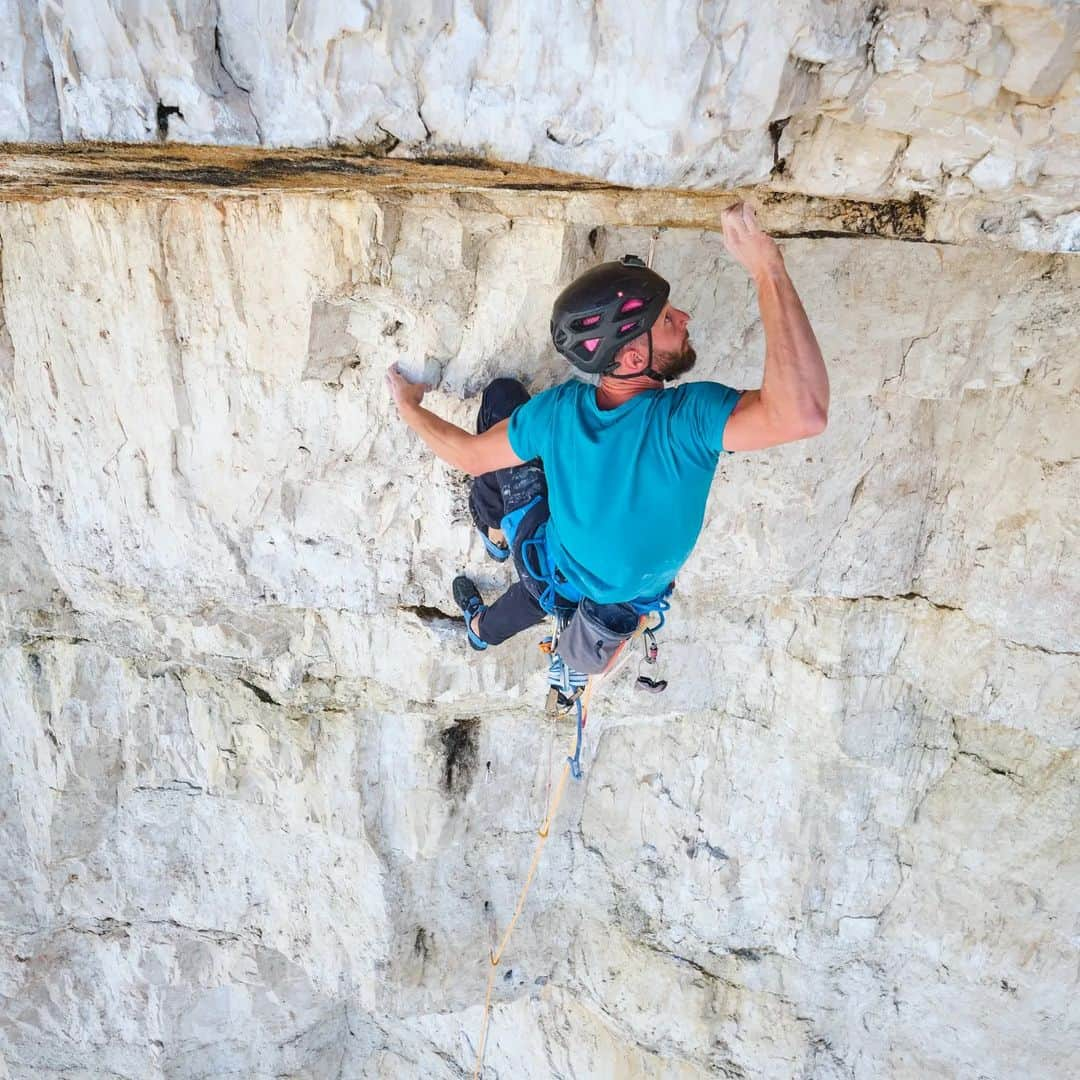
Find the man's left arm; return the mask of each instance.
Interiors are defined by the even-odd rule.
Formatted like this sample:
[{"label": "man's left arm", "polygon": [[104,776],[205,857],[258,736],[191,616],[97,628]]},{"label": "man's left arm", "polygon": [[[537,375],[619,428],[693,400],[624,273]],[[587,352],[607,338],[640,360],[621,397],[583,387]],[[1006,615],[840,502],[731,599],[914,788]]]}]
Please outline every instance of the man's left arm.
[{"label": "man's left arm", "polygon": [[387,382],[402,419],[441,460],[474,476],[524,463],[511,448],[508,436],[509,421],[502,421],[481,434],[475,435],[445,420],[421,405],[423,397],[429,387],[421,383],[410,383],[393,364],[387,372]]},{"label": "man's left arm", "polygon": [[748,270],[756,286],[766,345],[763,381],[760,389],[745,391],[727,422],[723,435],[723,447],[727,450],[751,450],[764,448],[818,435],[826,428],[829,398],[829,381],[818,342],[775,242],[761,230],[751,209],[743,203],[723,212],[725,244],[730,254]]}]

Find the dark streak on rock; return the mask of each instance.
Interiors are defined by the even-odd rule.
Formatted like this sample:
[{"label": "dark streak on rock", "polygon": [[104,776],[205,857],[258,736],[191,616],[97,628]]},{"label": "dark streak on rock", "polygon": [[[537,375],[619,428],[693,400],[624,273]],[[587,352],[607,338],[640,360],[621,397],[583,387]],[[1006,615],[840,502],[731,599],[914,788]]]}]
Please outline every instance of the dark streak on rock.
[{"label": "dark streak on rock", "polygon": [[763,954],[758,950],[746,947],[738,947],[729,950],[729,955],[739,959],[755,963],[760,962]]},{"label": "dark streak on rock", "polygon": [[1002,776],[1018,786],[1023,786],[1017,773],[1009,769],[993,764],[981,755],[975,752],[959,748],[957,755],[974,761],[986,771],[994,775]]},{"label": "dark streak on rock", "polygon": [[477,735],[480,722],[478,716],[456,720],[450,727],[443,729],[439,737],[445,753],[443,776],[444,790],[449,794],[464,794],[469,789],[478,760],[477,747]]},{"label": "dark streak on rock", "polygon": [[417,927],[413,949],[415,955],[421,957],[425,962],[428,958],[430,953],[430,946],[428,940],[427,932],[424,927]]},{"label": "dark streak on rock", "polygon": [[779,141],[784,129],[790,121],[791,117],[785,117],[771,122],[768,127],[769,135],[773,145],[773,162],[772,177],[779,177],[784,174],[786,166],[786,159],[779,156]]},{"label": "dark streak on rock", "polygon": [[380,124],[376,123],[376,128],[383,133],[383,138],[371,146],[372,151],[381,155],[386,155],[393,152],[400,144],[401,140],[390,132]]},{"label": "dark streak on rock", "polygon": [[158,134],[161,139],[165,139],[168,135],[169,121],[169,117],[174,115],[179,116],[181,120],[185,119],[179,107],[171,105],[166,105],[159,101],[156,110],[156,121]]},{"label": "dark streak on rock", "polygon": [[261,702],[277,706],[281,703],[275,699],[265,690],[254,683],[244,678],[240,678],[239,682],[253,693]]},{"label": "dark streak on rock", "polygon": [[[827,224],[818,228],[788,231],[781,229],[770,230],[778,237],[816,239],[821,238],[858,236],[872,238],[925,242],[929,202],[922,194],[915,194],[908,201],[892,200],[877,202],[863,202],[846,199],[831,199],[827,201]],[[764,193],[761,200],[766,203],[779,203],[786,197],[779,193]]]},{"label": "dark streak on rock", "polygon": [[399,610],[415,615],[422,622],[429,623],[446,620],[457,621],[461,616],[457,613],[450,613],[433,606],[423,605],[400,605]]},{"label": "dark streak on rock", "polygon": [[447,154],[421,154],[414,159],[427,165],[460,167],[477,169],[483,171],[502,171],[498,165],[475,155],[463,154],[459,155]]},{"label": "dark streak on rock", "polygon": [[572,189],[576,191],[588,191],[609,192],[632,191],[633,189],[624,185],[618,185],[597,181],[580,180],[572,184],[535,182],[522,182],[500,181],[492,181],[492,187],[499,190],[539,192],[560,192]]},{"label": "dark streak on rock", "polygon": [[929,606],[937,610],[950,611],[963,611],[960,607],[940,602],[935,602],[923,594],[915,592],[907,592],[909,593],[888,595],[882,594],[862,594],[853,597],[845,596],[821,596],[815,599],[834,601],[853,604],[868,601],[888,602],[897,601],[923,601]]},{"label": "dark streak on rock", "polygon": [[142,166],[124,169],[119,175],[106,170],[74,169],[65,174],[66,179],[78,184],[120,181],[126,183],[141,183],[229,189],[264,186],[275,181],[286,181],[303,174],[320,174],[378,176],[386,172],[385,168],[374,163],[330,162],[296,162],[278,158],[266,158],[249,164],[242,168],[223,166],[162,167]]},{"label": "dark streak on rock", "polygon": [[137,785],[133,790],[137,792],[176,792],[186,795],[193,796],[205,793],[203,787],[190,781],[177,778],[166,781],[159,785]]}]

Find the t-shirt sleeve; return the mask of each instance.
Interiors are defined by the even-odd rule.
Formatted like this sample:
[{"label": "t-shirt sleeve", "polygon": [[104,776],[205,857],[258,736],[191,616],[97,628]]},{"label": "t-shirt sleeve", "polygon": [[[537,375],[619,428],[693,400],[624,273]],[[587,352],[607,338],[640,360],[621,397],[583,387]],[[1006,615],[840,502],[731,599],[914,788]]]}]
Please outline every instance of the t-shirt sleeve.
[{"label": "t-shirt sleeve", "polygon": [[742,392],[716,382],[699,382],[685,385],[686,398],[683,404],[684,424],[691,441],[710,455],[719,456],[723,451],[723,434],[728,419],[740,399]]},{"label": "t-shirt sleeve", "polygon": [[535,458],[543,459],[549,455],[553,414],[558,387],[554,387],[533,397],[518,407],[511,416],[508,429],[508,437],[512,451],[523,461],[529,461]]}]

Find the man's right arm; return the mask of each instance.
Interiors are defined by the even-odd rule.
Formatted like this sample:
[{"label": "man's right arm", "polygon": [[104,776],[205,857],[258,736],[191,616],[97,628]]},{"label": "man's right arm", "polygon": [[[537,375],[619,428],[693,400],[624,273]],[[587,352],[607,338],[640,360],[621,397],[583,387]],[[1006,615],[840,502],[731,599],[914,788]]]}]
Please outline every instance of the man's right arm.
[{"label": "man's right arm", "polygon": [[407,425],[414,430],[434,453],[449,464],[474,476],[524,463],[512,450],[507,433],[509,421],[502,421],[481,434],[475,435],[443,419],[420,404],[427,388],[424,384],[408,382],[394,366],[388,371],[387,380],[401,416]]},{"label": "man's right arm", "polygon": [[779,247],[758,226],[752,210],[743,203],[724,212],[725,244],[732,255],[751,275],[756,285],[766,344],[765,366],[761,389],[745,392],[728,419],[723,435],[724,450],[754,450],[819,435],[826,427],[829,398],[829,381],[820,349],[799,297],[787,273]]}]

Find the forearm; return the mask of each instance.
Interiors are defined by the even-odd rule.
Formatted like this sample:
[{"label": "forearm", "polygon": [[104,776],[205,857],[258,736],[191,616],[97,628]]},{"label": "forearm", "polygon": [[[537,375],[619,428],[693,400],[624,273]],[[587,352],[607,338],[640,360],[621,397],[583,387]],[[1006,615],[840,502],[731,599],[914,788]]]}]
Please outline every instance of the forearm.
[{"label": "forearm", "polygon": [[762,402],[778,422],[820,430],[825,424],[829,403],[829,382],[820,348],[799,297],[780,258],[755,275],[759,306],[763,323],[766,345],[765,367],[761,391]]},{"label": "forearm", "polygon": [[403,420],[439,458],[451,465],[466,472],[473,473],[475,465],[474,445],[477,437],[438,416],[421,405],[409,403],[401,405],[400,412]]}]

